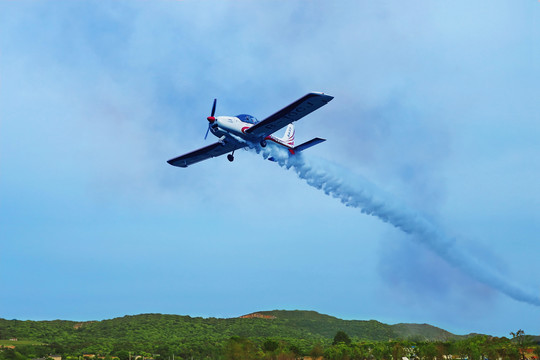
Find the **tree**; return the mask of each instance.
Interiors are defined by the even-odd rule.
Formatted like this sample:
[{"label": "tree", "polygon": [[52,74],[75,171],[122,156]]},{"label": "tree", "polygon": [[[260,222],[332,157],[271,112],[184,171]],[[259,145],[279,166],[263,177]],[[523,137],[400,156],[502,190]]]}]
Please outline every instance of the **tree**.
[{"label": "tree", "polygon": [[392,359],[395,360],[401,360],[404,355],[405,355],[405,351],[403,346],[402,343],[396,341],[396,342],[393,343],[392,348]]},{"label": "tree", "polygon": [[391,358],[392,354],[392,350],[388,344],[383,342],[379,342],[374,344],[371,351],[371,355],[377,360],[387,360]]},{"label": "tree", "polygon": [[347,360],[351,358],[350,354],[352,353],[352,348],[348,346],[343,342],[339,342],[339,343],[328,348],[326,350],[324,353],[324,358],[330,360]]},{"label": "tree", "polygon": [[343,331],[339,330],[334,337],[334,339],[332,345],[336,345],[340,343],[345,343],[343,344],[349,345],[351,344],[351,340],[349,336]]},{"label": "tree", "polygon": [[451,351],[456,354],[462,359],[466,358],[468,355],[468,349],[467,340],[459,340],[454,343],[452,347]]},{"label": "tree", "polygon": [[525,360],[526,359],[525,355],[526,351],[526,349],[532,345],[532,342],[530,336],[525,335],[525,332],[521,329],[520,329],[516,332],[510,332],[510,335],[512,335],[512,340],[517,347],[517,349],[520,355],[521,360]]},{"label": "tree", "polygon": [[290,346],[289,344],[289,349],[294,355],[295,359],[299,358],[302,354],[302,352],[299,347],[295,344],[291,344]]},{"label": "tree", "polygon": [[277,341],[270,339],[268,339],[263,343],[262,348],[265,352],[273,352],[277,350],[279,346],[279,344]]},{"label": "tree", "polygon": [[129,352],[126,350],[121,350],[117,352],[116,355],[120,360],[129,360]]},{"label": "tree", "polygon": [[444,359],[445,355],[447,355],[449,352],[449,344],[444,342],[443,342],[440,341],[435,343],[436,351],[437,355],[436,356],[437,360],[439,360]]},{"label": "tree", "polygon": [[320,343],[316,343],[318,344],[315,344],[309,353],[309,356],[314,360],[316,360],[324,354],[324,350],[321,344]]},{"label": "tree", "polygon": [[25,357],[17,351],[13,349],[8,349],[3,351],[4,358],[7,360],[26,360],[26,357]]},{"label": "tree", "polygon": [[228,360],[252,360],[257,358],[258,353],[257,348],[253,342],[249,339],[235,336],[229,340],[225,346],[225,358]]}]

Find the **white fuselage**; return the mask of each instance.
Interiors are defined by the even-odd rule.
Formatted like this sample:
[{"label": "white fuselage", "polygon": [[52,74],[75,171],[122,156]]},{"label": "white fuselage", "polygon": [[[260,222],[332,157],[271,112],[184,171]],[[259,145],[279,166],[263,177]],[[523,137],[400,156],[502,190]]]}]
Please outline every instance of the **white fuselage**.
[{"label": "white fuselage", "polygon": [[269,140],[274,142],[289,149],[293,148],[277,137],[270,135],[264,138],[258,138],[245,131],[256,124],[254,124],[241,121],[238,117],[230,116],[217,116],[214,123],[211,125],[210,130],[216,137],[221,138],[225,135],[225,140],[227,137],[231,137],[238,141],[238,138],[250,143],[257,144],[265,140]]},{"label": "white fuselage", "polygon": [[211,125],[211,130],[214,135],[218,137],[226,136],[232,134],[240,137],[245,140],[249,140],[253,141],[258,140],[243,132],[246,130],[254,125],[254,124],[247,123],[242,121],[236,117],[228,116],[217,116],[215,123]]}]

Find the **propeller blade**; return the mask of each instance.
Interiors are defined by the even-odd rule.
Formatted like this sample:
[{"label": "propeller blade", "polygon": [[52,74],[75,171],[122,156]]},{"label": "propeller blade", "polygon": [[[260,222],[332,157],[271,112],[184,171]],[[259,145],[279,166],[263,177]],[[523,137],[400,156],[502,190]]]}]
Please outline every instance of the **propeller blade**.
[{"label": "propeller blade", "polygon": [[213,117],[215,113],[216,107],[216,105],[217,99],[214,99],[213,105],[211,113],[211,117]]},{"label": "propeller blade", "polygon": [[212,108],[211,113],[211,114],[207,119],[209,122],[207,130],[205,135],[204,139],[205,141],[207,137],[210,130],[210,127],[216,120],[214,116],[216,108],[216,105],[217,99],[214,99]]}]

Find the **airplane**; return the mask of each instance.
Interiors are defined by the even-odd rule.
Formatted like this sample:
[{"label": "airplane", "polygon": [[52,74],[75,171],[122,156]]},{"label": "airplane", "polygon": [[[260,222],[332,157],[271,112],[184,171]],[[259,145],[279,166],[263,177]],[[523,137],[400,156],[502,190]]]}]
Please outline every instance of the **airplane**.
[{"label": "airplane", "polygon": [[[273,142],[285,148],[293,155],[310,147],[325,141],[325,139],[315,138],[299,145],[294,147],[295,130],[292,123],[325,105],[334,98],[329,95],[318,92],[311,92],[265,119],[261,121],[248,114],[242,114],[235,116],[215,116],[216,104],[218,100],[214,99],[211,115],[207,117],[208,127],[204,139],[206,140],[209,132],[219,138],[217,142],[167,161],[171,165],[184,168],[195,163],[228,153],[227,158],[231,163],[234,159],[234,151],[241,148],[258,146],[266,147],[269,141]],[[285,135],[280,138],[271,135],[281,129],[287,126]]]}]

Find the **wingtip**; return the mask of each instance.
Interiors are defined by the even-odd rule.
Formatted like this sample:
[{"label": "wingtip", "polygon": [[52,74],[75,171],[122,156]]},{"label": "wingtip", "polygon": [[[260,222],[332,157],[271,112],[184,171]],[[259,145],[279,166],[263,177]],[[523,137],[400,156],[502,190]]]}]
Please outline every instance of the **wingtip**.
[{"label": "wingtip", "polygon": [[172,160],[168,160],[167,163],[173,166],[178,167],[186,168],[187,167],[187,163],[186,165],[185,161],[182,163],[175,162],[175,159],[170,159]]},{"label": "wingtip", "polygon": [[322,92],[313,91],[309,93],[310,95],[321,96],[325,98],[327,102],[331,101],[334,97],[323,92]]}]

